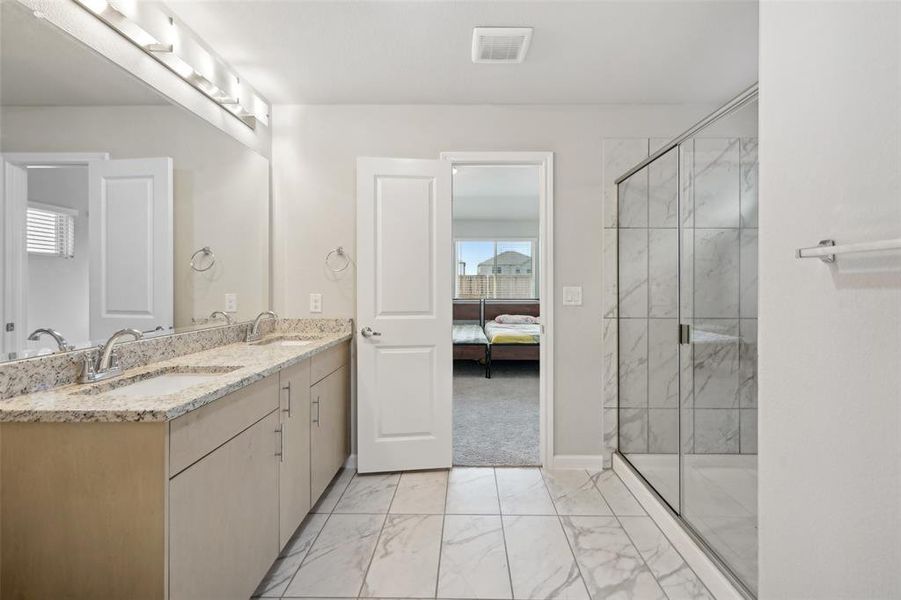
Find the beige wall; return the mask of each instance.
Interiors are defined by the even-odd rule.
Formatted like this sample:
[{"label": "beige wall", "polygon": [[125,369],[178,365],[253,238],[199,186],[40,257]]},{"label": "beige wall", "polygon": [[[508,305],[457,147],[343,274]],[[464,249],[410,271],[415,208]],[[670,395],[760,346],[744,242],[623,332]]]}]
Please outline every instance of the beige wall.
[{"label": "beige wall", "polygon": [[[6,107],[0,112],[1,127],[0,148],[4,152],[109,152],[112,158],[172,157],[174,165],[174,204],[175,238],[174,249],[175,319],[177,328],[190,325],[192,317],[206,318],[211,311],[224,309],[224,293],[238,293],[238,319],[247,320],[269,306],[269,160],[180,108],[164,106],[93,107]],[[202,246],[210,246],[216,254],[217,264],[207,273],[193,273],[187,265],[191,254]]]},{"label": "beige wall", "polygon": [[[712,110],[714,106],[424,106],[275,106],[273,112],[274,304],[277,311],[292,316],[307,317],[310,292],[323,293],[322,317],[355,316],[354,269],[336,275],[325,269],[324,258],[329,250],[341,244],[355,257],[355,159],[359,156],[437,158],[441,151],[551,151],[555,153],[555,317],[556,331],[555,438],[557,455],[600,455],[602,451],[602,358],[601,335],[602,301],[601,242],[603,181],[602,138],[674,136]],[[562,286],[582,285],[583,306],[563,307],[560,303]]]}]

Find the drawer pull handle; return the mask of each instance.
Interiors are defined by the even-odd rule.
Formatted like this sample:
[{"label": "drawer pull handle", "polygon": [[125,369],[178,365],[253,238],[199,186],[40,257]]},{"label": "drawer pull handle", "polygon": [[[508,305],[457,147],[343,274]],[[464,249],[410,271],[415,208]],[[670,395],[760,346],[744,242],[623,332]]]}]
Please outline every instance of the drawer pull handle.
[{"label": "drawer pull handle", "polygon": [[291,417],[292,402],[291,401],[291,382],[289,381],[282,389],[287,391],[287,408],[282,411],[288,413],[288,417]]},{"label": "drawer pull handle", "polygon": [[316,399],[313,403],[316,407],[316,416],[313,422],[317,425],[317,428],[319,426],[320,422],[320,398],[318,395]]},{"label": "drawer pull handle", "polygon": [[278,450],[275,455],[279,457],[279,462],[283,462],[284,448],[284,430],[282,425],[279,425],[275,431],[275,433],[279,435]]}]

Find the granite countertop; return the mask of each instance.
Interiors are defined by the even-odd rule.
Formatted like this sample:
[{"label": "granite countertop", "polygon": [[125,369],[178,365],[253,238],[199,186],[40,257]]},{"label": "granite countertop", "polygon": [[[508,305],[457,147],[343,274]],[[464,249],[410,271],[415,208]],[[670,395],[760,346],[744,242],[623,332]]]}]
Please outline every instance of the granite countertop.
[{"label": "granite countertop", "polygon": [[[121,376],[93,384],[75,384],[0,400],[0,422],[165,422],[205,405],[274,373],[352,338],[351,332],[312,335],[311,343],[302,346],[258,345],[235,343],[126,370]],[[156,396],[125,395],[120,392],[127,387],[107,389],[118,380],[159,373],[183,373],[197,367],[213,367],[204,371],[215,376],[214,380],[199,383],[173,394]],[[285,334],[274,333],[262,339],[278,337]],[[225,367],[239,367],[232,370]]]}]

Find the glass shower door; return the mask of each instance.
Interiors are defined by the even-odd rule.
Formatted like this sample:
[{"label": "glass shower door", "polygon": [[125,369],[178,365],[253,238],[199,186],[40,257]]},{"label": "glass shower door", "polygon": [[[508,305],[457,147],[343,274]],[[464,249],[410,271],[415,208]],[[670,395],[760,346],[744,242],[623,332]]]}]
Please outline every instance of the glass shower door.
[{"label": "glass shower door", "polygon": [[682,448],[680,514],[751,591],[756,593],[757,573],[757,426],[756,345],[757,316],[757,174],[756,102],[752,102],[710,128],[680,144],[681,216],[680,323],[689,326],[690,338],[680,345],[681,428]]}]

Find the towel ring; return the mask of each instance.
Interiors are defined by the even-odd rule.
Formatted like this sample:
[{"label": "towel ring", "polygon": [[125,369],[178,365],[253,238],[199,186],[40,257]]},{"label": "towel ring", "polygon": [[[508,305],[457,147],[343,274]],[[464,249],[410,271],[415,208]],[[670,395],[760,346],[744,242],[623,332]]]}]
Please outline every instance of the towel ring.
[{"label": "towel ring", "polygon": [[[194,271],[203,272],[208,270],[213,267],[216,261],[215,255],[209,246],[205,246],[194,253],[191,257],[189,264]],[[195,261],[200,254],[210,257],[210,263],[205,267],[201,268],[195,265]]]},{"label": "towel ring", "polygon": [[[335,249],[331,250],[327,255],[325,259],[326,265],[330,270],[337,273],[345,270],[350,264],[350,259],[345,252],[342,246],[340,246]],[[344,264],[340,267],[336,268],[332,267],[329,261],[334,254],[344,259]]]}]

